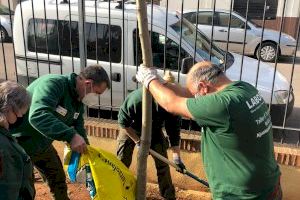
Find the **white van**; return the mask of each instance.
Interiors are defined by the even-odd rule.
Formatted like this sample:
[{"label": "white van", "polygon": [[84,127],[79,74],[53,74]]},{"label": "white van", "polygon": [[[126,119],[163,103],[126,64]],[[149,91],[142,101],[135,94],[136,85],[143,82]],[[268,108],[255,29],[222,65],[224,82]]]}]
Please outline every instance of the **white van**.
[{"label": "white van", "polygon": [[[196,62],[211,59],[213,63],[224,67],[226,62],[226,75],[233,80],[243,80],[256,86],[266,102],[270,105],[272,86],[274,81],[274,91],[272,99],[271,115],[274,124],[282,121],[287,103],[288,105],[287,116],[291,113],[294,103],[293,92],[288,102],[289,83],[283,75],[277,71],[274,79],[274,68],[266,63],[261,62],[258,68],[258,61],[245,56],[242,63],[242,55],[229,53],[226,60],[225,53],[213,44],[210,48],[210,41],[193,25],[185,19],[181,22],[180,18],[174,13],[168,13],[166,29],[166,8],[158,6],[153,7],[153,23],[151,27],[151,6],[148,7],[149,28],[152,32],[153,65],[160,69],[159,73],[163,73],[164,66],[175,73],[180,84],[184,85],[188,69],[191,65],[192,56]],[[15,12],[14,27],[14,40],[17,63],[17,74],[20,82],[25,84],[47,73],[66,74],[73,72],[79,73],[80,69],[78,28],[78,8],[77,3],[71,3],[71,13],[68,4],[60,4],[56,7],[56,0],[49,0],[46,5],[46,11],[42,1],[34,1],[34,17],[30,1],[22,2],[22,6],[18,5]],[[95,13],[95,1],[86,1],[86,16],[85,33],[87,49],[87,65],[98,63],[113,77],[111,90],[102,95],[100,100],[102,107],[111,106],[116,111],[128,93],[136,89],[137,84],[133,79],[136,73],[137,66],[141,63],[141,52],[137,34],[136,5],[125,2],[124,13],[119,3],[110,3],[110,13],[107,2],[97,2],[97,13]],[[164,57],[164,48],[166,48],[166,56]],[[179,38],[182,30],[182,39]],[[196,31],[198,31],[196,43]],[[194,50],[196,45],[196,53]]]}]

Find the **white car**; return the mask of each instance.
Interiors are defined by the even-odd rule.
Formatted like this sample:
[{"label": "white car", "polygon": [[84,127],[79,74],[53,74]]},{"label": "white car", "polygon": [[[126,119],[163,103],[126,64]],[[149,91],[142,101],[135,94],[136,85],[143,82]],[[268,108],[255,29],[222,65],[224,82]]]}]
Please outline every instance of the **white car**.
[{"label": "white car", "polygon": [[[194,24],[198,23],[198,28],[210,39],[212,35],[212,23],[213,23],[214,27],[213,36],[213,40],[218,46],[224,50],[226,50],[228,34],[230,30],[230,34],[228,50],[234,52],[242,54],[244,45],[245,25],[246,19],[237,13],[232,11],[230,29],[228,28],[228,24],[230,17],[230,11],[226,10],[215,10],[214,19],[214,23],[212,20],[213,13],[213,9],[199,9],[198,13],[194,10],[184,11],[184,17]],[[296,40],[292,36],[282,33],[280,38],[280,32],[273,30],[265,28],[264,32],[262,27],[258,25],[254,22],[248,19],[247,24],[246,31],[245,50],[245,55],[255,56],[257,58],[261,57],[261,61],[274,62],[276,58],[276,54],[277,46],[279,43],[279,37],[280,39],[280,43],[278,52],[278,56],[293,56],[296,48]],[[263,35],[262,44],[261,42],[262,31],[263,31]],[[261,49],[259,52],[260,45],[261,43]]]},{"label": "white car", "polygon": [[12,36],[12,28],[11,30],[12,25],[12,21],[9,19],[11,18],[13,19],[14,12],[9,10],[8,8],[2,5],[0,5],[0,42],[3,41],[8,41]]},{"label": "white car", "polygon": [[[164,67],[171,71],[181,85],[185,85],[186,75],[194,60],[198,62],[205,60],[210,60],[221,67],[226,69],[227,76],[233,80],[242,80],[256,86],[266,103],[271,104],[272,122],[283,120],[286,103],[288,106],[287,116],[291,114],[294,104],[294,96],[289,97],[290,85],[285,77],[271,66],[261,61],[259,68],[257,59],[245,57],[242,65],[242,56],[234,53],[229,53],[225,60],[225,52],[213,44],[210,50],[210,40],[185,18],[181,23],[180,17],[174,13],[168,12],[168,21],[166,30],[166,13],[165,8],[158,6],[153,6],[153,25],[150,24],[151,5],[148,5],[148,27],[152,32],[152,49],[154,66],[158,68],[158,73],[163,74]],[[35,17],[33,19],[31,1],[22,2],[23,21],[21,17],[20,6],[16,8],[14,23],[14,40],[16,57],[18,81],[25,85],[40,76],[51,73],[56,74],[68,74],[74,71],[79,74],[80,68],[77,3],[71,3],[71,16],[68,4],[60,4],[56,7],[56,0],[50,0],[47,5],[47,22],[45,21],[43,1],[34,1],[35,5],[34,10]],[[98,63],[111,75],[112,85],[110,90],[100,96],[101,109],[111,109],[117,111],[127,95],[129,93],[137,88],[137,83],[133,79],[142,60],[141,52],[137,30],[137,24],[136,5],[125,2],[124,13],[119,3],[111,3],[109,12],[107,2],[97,3],[97,22],[96,18],[94,1],[87,1],[85,12],[86,13],[85,36],[87,48],[87,65]],[[99,99],[94,99],[94,105],[98,105]],[[195,42],[195,34],[199,35]],[[59,18],[57,22],[57,10]],[[272,77],[275,72],[275,78]],[[24,35],[22,28],[24,27]]]}]

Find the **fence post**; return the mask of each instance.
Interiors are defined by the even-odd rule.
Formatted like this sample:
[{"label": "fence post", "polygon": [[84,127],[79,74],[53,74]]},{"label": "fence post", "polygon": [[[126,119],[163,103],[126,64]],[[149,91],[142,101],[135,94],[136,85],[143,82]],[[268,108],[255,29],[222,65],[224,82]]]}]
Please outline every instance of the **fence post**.
[{"label": "fence post", "polygon": [[85,33],[84,29],[85,17],[85,0],[79,0],[78,3],[78,17],[79,17],[78,21],[79,39],[79,44],[80,62],[80,71],[84,71],[83,70],[86,66],[86,53],[85,48],[86,50],[85,41]]},{"label": "fence post", "polygon": [[[148,157],[151,140],[152,118],[152,97],[148,90],[144,86],[143,88],[142,111],[142,126],[141,145],[140,149],[138,153],[137,166],[137,192],[136,199],[141,200],[146,200],[146,191],[147,169],[147,157]],[[153,66],[152,55],[152,51],[151,47],[149,33],[148,28],[147,9],[145,0],[137,0],[137,16],[138,22],[139,34],[141,45],[143,64],[148,67]]]}]

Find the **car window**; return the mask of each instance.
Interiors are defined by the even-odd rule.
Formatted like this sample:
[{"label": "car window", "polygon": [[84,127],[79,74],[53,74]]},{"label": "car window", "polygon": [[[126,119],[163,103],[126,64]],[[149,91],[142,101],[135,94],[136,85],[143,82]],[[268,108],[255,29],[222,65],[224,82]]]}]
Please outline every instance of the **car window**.
[{"label": "car window", "polygon": [[184,18],[185,18],[189,21],[194,24],[196,24],[196,14],[197,16],[196,12],[189,12],[191,13],[186,13],[184,14]]},{"label": "car window", "polygon": [[[198,12],[198,19],[198,24],[203,25],[212,25],[212,13],[214,12],[208,11],[200,11],[202,12]],[[184,18],[186,19],[193,24],[196,24],[197,22],[197,17],[196,19],[197,13],[197,12],[192,12],[184,14]],[[214,18],[214,25],[216,25],[217,21],[217,13],[215,13]]]},{"label": "car window", "polygon": [[[33,52],[46,53],[57,55],[79,57],[79,45],[78,22],[72,21],[70,25],[69,21],[58,20],[47,20],[47,22],[43,19],[35,19],[35,24],[32,18],[29,22],[28,31],[28,50]],[[85,23],[85,35],[87,46],[87,58],[95,60],[97,59],[101,61],[109,61],[109,26],[105,24],[98,24],[96,27],[96,23]],[[111,61],[117,63],[121,62],[121,57],[122,31],[120,26],[110,25],[110,33],[111,41],[113,41],[110,46],[111,56]]]},{"label": "car window", "polygon": [[[228,27],[229,19],[230,19],[230,15],[231,14],[227,13],[220,12],[219,15],[219,26]],[[235,16],[233,15],[231,15],[231,19],[230,26],[232,28],[243,28],[245,24],[244,22]]]},{"label": "car window", "polygon": [[[98,60],[105,61],[109,61],[109,51],[110,51],[111,62],[119,63],[121,62],[122,38],[122,32],[121,27],[113,25],[109,26],[109,25],[102,24],[98,24],[96,30],[96,24],[91,23],[87,23],[86,25],[86,29],[87,51],[87,55],[88,59],[92,59],[96,60],[98,58]],[[109,37],[111,38],[111,42],[109,44]],[[96,59],[96,55],[98,55],[98,56]],[[96,39],[97,41],[97,46],[96,43]]]},{"label": "car window", "polygon": [[[164,67],[164,50],[166,44],[166,69],[168,69],[178,71],[179,46],[177,43],[172,40],[168,38],[165,41],[165,36],[161,34],[154,32],[152,32],[151,38],[152,36],[151,44],[152,42],[152,47],[153,65],[159,69],[163,69]],[[139,37],[136,37],[136,30],[134,30],[133,35],[134,55],[135,61],[135,65],[140,65],[142,62],[142,55],[140,42]],[[182,47],[181,50],[180,55],[181,61],[179,62],[181,62],[183,58],[189,57],[189,55]],[[138,43],[136,43],[136,38],[138,38]],[[137,45],[137,50],[136,48]],[[137,53],[137,58],[136,56]]]},{"label": "car window", "polygon": [[[213,17],[212,13],[214,12],[209,12],[209,11],[207,12],[199,12],[198,15],[198,24],[205,25],[212,25],[212,15]],[[196,18],[194,23],[195,25],[196,23]],[[216,23],[216,20],[214,20],[214,23]],[[215,15],[216,17],[216,14]]]}]

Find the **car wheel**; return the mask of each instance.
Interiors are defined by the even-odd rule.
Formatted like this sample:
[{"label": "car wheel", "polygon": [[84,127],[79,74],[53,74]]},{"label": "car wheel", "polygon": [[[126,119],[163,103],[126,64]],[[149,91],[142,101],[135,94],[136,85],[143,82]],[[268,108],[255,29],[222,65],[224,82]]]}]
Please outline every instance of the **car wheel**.
[{"label": "car wheel", "polygon": [[2,27],[0,27],[0,42],[3,41],[7,41],[8,37],[7,31]]},{"label": "car wheel", "polygon": [[259,52],[259,47],[256,53],[256,57],[259,58],[259,56],[261,60],[267,62],[274,62],[276,57],[276,50],[277,46],[273,43],[269,42],[262,43],[261,48]]}]

